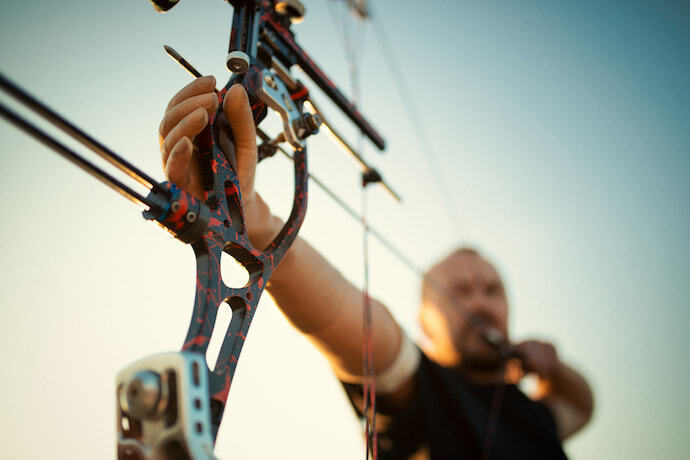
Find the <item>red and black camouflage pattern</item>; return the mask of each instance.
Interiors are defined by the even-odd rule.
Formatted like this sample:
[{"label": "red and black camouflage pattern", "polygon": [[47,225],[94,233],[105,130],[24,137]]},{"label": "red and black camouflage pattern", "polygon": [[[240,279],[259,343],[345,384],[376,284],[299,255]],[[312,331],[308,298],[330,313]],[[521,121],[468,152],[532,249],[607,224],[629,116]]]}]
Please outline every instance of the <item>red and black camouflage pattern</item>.
[{"label": "red and black camouflage pattern", "polygon": [[[248,237],[244,220],[240,186],[236,169],[234,151],[222,152],[218,140],[222,129],[232,141],[232,134],[225,120],[221,106],[207,127],[197,138],[201,163],[207,178],[205,197],[206,204],[210,210],[208,225],[203,235],[192,244],[196,257],[196,296],[188,333],[182,349],[205,354],[215,323],[218,310],[225,301],[232,310],[232,318],[226,334],[214,369],[209,369],[209,392],[211,399],[213,434],[215,439],[239,357],[262,293],[268,280],[293,242],[304,219],[307,203],[307,172],[306,149],[296,151],[294,155],[295,190],[292,211],[282,230],[266,248],[254,248]],[[219,94],[221,102],[228,89],[238,81],[247,89],[256,125],[266,116],[266,106],[254,96],[259,70],[253,66],[243,77],[234,76]],[[220,263],[222,252],[228,253],[243,265],[249,274],[249,281],[242,288],[231,288],[224,283],[221,276]]]},{"label": "red and black camouflage pattern", "polygon": [[[190,326],[182,349],[205,354],[221,302],[227,302],[232,310],[232,319],[222,345],[215,369],[209,370],[209,393],[211,397],[212,421],[214,428],[214,440],[222,416],[237,362],[261,296],[269,278],[293,242],[304,219],[307,203],[307,177],[306,148],[295,152],[294,159],[295,188],[292,211],[282,230],[266,248],[255,249],[247,236],[241,201],[241,192],[236,171],[234,152],[223,153],[217,141],[218,128],[207,127],[199,138],[201,164],[213,171],[213,184],[206,193],[206,202],[211,210],[211,217],[205,234],[193,244],[197,263],[197,279],[195,303]],[[249,274],[248,284],[241,288],[231,288],[223,283],[220,271],[220,258],[223,250],[243,265]],[[256,125],[266,116],[266,106],[254,97],[257,81],[258,69],[253,67],[241,79],[250,97],[250,102]],[[220,99],[238,78],[232,78],[220,95]],[[224,116],[220,107],[213,122]],[[226,131],[231,140],[231,131]]]}]

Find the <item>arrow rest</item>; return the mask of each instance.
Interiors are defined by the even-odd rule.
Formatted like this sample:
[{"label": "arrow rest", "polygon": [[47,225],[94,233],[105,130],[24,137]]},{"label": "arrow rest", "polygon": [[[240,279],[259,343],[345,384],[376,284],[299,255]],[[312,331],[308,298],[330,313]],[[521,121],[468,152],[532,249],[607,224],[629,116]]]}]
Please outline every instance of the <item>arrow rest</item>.
[{"label": "arrow rest", "polygon": [[147,220],[155,220],[162,226],[168,230],[177,238],[186,243],[190,243],[200,238],[208,225],[210,217],[210,210],[208,206],[186,192],[173,183],[164,181],[161,185],[165,190],[161,192],[154,190],[146,198],[156,206],[142,213]]}]

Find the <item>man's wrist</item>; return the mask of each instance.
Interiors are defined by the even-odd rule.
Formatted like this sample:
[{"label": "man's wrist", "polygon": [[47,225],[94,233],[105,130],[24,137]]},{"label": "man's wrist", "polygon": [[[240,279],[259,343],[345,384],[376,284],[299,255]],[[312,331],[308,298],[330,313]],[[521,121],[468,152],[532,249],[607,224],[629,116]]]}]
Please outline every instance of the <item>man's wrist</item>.
[{"label": "man's wrist", "polygon": [[255,230],[249,230],[249,237],[254,247],[261,251],[266,248],[280,231],[282,229],[283,223],[281,219],[269,213],[269,215],[263,219],[265,223]]},{"label": "man's wrist", "polygon": [[272,215],[269,207],[258,193],[254,193],[245,200],[243,199],[245,224],[249,239],[254,247],[261,251],[265,249],[279,232],[282,225],[279,219]]}]

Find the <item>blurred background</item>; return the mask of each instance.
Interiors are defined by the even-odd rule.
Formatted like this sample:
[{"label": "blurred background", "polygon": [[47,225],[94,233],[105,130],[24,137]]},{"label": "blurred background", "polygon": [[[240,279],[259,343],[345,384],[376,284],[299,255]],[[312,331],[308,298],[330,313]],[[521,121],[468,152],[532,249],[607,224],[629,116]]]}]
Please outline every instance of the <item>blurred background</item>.
[{"label": "blurred background", "polygon": [[[362,111],[388,141],[382,155],[311,85],[329,118],[355,144],[404,198],[399,204],[376,186],[368,191],[368,221],[423,268],[460,243],[477,247],[496,263],[509,288],[512,339],[538,338],[555,342],[561,357],[585,373],[595,391],[596,411],[592,422],[565,446],[574,459],[685,458],[689,449],[690,379],[688,361],[690,235],[690,8],[687,2],[529,2],[375,1],[368,22],[352,18],[344,1],[305,1],[308,17],[294,29],[299,43],[349,96],[358,98]],[[180,349],[192,308],[195,275],[192,250],[139,216],[138,208],[3,121],[0,126],[2,224],[0,236],[0,352],[3,364],[0,428],[0,458],[113,458],[115,450],[115,374],[141,356]],[[156,14],[148,1],[106,2],[66,0],[59,2],[0,2],[0,71],[151,175],[163,181],[157,135],[158,124],[169,98],[192,78],[162,51],[169,43],[204,74],[214,74],[221,85],[230,76],[224,65],[233,8],[220,0],[184,1],[166,15]],[[353,459],[365,456],[361,429],[327,363],[287,323],[266,294],[239,363],[216,448],[219,458]],[[361,226],[314,186],[302,234],[350,279],[361,285],[363,275]],[[420,280],[384,248],[371,241],[371,293],[386,303],[413,338],[422,338],[416,319]],[[310,141],[310,169],[356,209],[360,208],[359,172],[356,163],[321,135]],[[279,156],[259,165],[257,187],[278,215],[287,216],[292,202],[292,164]],[[359,88],[353,82],[348,49],[355,50]],[[25,113],[3,94],[1,101]],[[266,127],[276,133],[275,118]]]}]

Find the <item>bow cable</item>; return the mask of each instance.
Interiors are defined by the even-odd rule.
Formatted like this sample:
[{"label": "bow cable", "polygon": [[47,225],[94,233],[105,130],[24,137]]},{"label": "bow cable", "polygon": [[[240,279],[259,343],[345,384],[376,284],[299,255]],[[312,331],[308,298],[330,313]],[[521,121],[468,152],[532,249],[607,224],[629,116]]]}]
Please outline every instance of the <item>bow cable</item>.
[{"label": "bow cable", "polygon": [[406,73],[397,59],[394,47],[392,46],[387,34],[382,20],[369,2],[368,15],[373,18],[373,29],[377,36],[378,43],[398,93],[401,104],[405,107],[404,112],[407,116],[413,132],[417,135],[419,144],[427,165],[432,175],[440,196],[444,202],[446,213],[449,223],[457,229],[463,228],[459,214],[458,207],[453,198],[450,187],[440,166],[440,161],[431,141],[429,133],[414,98],[414,94],[406,78]]}]

